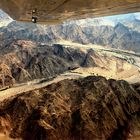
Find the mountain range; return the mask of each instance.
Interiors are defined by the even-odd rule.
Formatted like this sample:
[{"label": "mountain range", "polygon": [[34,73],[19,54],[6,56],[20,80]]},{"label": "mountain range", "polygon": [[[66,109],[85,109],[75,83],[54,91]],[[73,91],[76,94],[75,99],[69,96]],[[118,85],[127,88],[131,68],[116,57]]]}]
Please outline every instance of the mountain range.
[{"label": "mountain range", "polygon": [[[15,40],[29,40],[44,43],[50,43],[52,44],[58,42],[56,41],[64,40],[68,40],[73,42],[77,42],[83,44],[97,44],[99,45],[111,47],[119,49],[130,50],[136,52],[140,52],[140,22],[139,13],[136,14],[120,15],[112,17],[105,17],[93,19],[89,19],[74,21],[67,21],[64,23],[56,25],[41,25],[28,23],[24,23],[13,21],[11,22],[6,26],[0,28],[0,43],[3,47],[7,45]],[[3,21],[5,21],[5,15],[0,17],[4,17]]]},{"label": "mountain range", "polygon": [[70,70],[73,70],[80,67],[86,67],[84,68],[93,67],[99,67],[107,70],[111,69],[112,64],[111,62],[117,63],[115,69],[120,72],[125,70],[124,69],[124,65],[128,62],[125,62],[125,61],[112,56],[113,57],[107,57],[96,52],[92,49],[86,49],[76,48],[66,47],[63,45],[58,44],[48,45],[43,45],[39,43],[34,42],[25,40],[17,40],[19,41],[15,41],[3,48],[1,48],[0,55],[0,87],[3,87],[3,82],[5,86],[9,85],[13,85],[16,81],[16,83],[27,82],[36,79],[51,77],[52,77]]}]

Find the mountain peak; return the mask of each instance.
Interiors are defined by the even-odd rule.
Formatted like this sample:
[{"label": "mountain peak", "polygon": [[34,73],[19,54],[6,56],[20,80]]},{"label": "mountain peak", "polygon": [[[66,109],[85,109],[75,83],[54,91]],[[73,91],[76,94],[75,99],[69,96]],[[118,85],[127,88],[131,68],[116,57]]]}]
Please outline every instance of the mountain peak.
[{"label": "mountain peak", "polygon": [[10,15],[8,15],[0,9],[0,27],[6,26],[11,22],[13,21],[11,17],[8,16]]}]

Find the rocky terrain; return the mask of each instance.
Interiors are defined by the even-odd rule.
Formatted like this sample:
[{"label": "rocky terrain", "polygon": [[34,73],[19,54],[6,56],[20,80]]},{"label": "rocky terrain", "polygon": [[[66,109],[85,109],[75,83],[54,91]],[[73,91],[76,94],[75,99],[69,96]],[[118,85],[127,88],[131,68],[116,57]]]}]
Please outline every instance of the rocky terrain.
[{"label": "rocky terrain", "polygon": [[[74,47],[66,47],[65,45],[57,44],[49,45],[33,42],[32,41],[18,40],[19,41],[15,41],[8,45],[4,47],[0,48],[0,58],[1,58],[0,62],[2,69],[0,72],[1,79],[1,87],[6,86],[8,82],[10,86],[14,84],[15,82],[17,83],[21,83],[29,81],[36,79],[53,77],[67,71],[72,71],[78,68],[94,68],[96,67],[100,69],[98,69],[98,73],[102,73],[101,76],[105,70],[105,74],[102,76],[107,76],[108,78],[123,79],[133,76],[138,74],[138,69],[133,66],[126,61],[121,59],[114,56],[107,56],[103,54],[98,53],[98,52],[91,48],[80,48],[76,46]],[[94,70],[87,75],[89,75],[94,74]],[[77,73],[81,73],[80,71],[78,72],[77,70]],[[120,74],[120,76],[118,75],[116,74]],[[85,72],[87,71],[86,69]]]},{"label": "rocky terrain", "polygon": [[[0,29],[0,58],[1,56],[0,64],[4,64],[10,71],[10,75],[9,73],[6,74],[0,73],[1,78],[5,79],[6,75],[9,75],[9,77],[11,85],[15,82],[12,81],[20,82],[24,82],[36,79],[53,76],[57,75],[66,71],[80,67],[98,67],[100,68],[113,70],[116,63],[117,71],[125,71],[124,64],[125,62],[122,60],[114,58],[102,56],[97,53],[91,49],[86,50],[74,48],[65,48],[64,45],[60,45],[56,42],[59,42],[65,40],[72,42],[76,42],[87,45],[92,44],[97,44],[109,49],[113,47],[113,48],[117,48],[139,52],[139,48],[140,40],[139,42],[140,33],[139,29],[140,21],[138,14],[130,14],[123,16],[94,19],[81,20],[77,21],[66,22],[62,24],[56,25],[40,25],[13,21],[8,15],[1,11],[0,12],[0,16],[1,22],[9,22],[8,26],[2,26]],[[1,80],[1,88],[4,84],[4,80]],[[109,70],[110,76],[109,74],[110,78],[112,75]],[[129,19],[131,21],[129,24]],[[121,21],[118,20],[121,19]]]},{"label": "rocky terrain", "polygon": [[7,86],[13,86],[15,82],[15,79],[13,77],[10,69],[6,64],[2,63],[0,65],[0,88]]},{"label": "rocky terrain", "polygon": [[21,40],[18,40],[5,47],[1,48],[0,56],[1,58],[0,63],[5,65],[5,74],[1,71],[1,75],[5,77],[6,73],[7,74],[11,76],[18,82],[24,82],[35,79],[54,76],[63,72],[69,70],[82,66],[82,67],[95,66],[97,66],[96,65],[93,58],[91,57],[98,55],[93,50],[89,50],[86,52],[80,51],[79,49],[65,48],[61,45],[55,45],[51,46],[38,44],[34,42]]},{"label": "rocky terrain", "polygon": [[[131,15],[131,23],[126,19],[119,22],[115,19],[111,19],[112,23],[104,20],[87,20],[88,24],[83,21],[73,21],[68,24],[67,22],[60,25],[50,25],[46,26],[26,23],[22,23],[14,21],[10,22],[7,26],[0,28],[0,93],[2,98],[0,100],[0,140],[140,140],[140,83],[131,84],[121,80],[114,80],[111,78],[122,79],[132,78],[134,82],[138,81],[140,76],[138,70],[140,46],[139,18],[134,15]],[[99,76],[90,76],[83,78],[71,79],[67,80],[68,75],[47,83],[48,79],[65,72],[69,72],[74,75],[84,75],[84,76],[101,74],[107,78]],[[85,44],[86,47],[77,47],[76,44],[61,44],[57,42],[67,40],[71,42],[77,42],[81,44]],[[133,55],[128,52],[111,52],[112,48],[116,48],[123,49],[127,51],[131,51]],[[133,56],[135,65],[129,64],[125,59],[126,55],[128,60]],[[100,50],[88,47],[89,44],[98,44],[96,48],[101,47]],[[10,87],[14,85],[14,87],[6,90],[2,87]],[[40,82],[32,82],[34,79],[41,80]],[[102,48],[106,48],[109,50],[104,52]],[[3,19],[3,14],[0,14],[0,19]],[[132,52],[132,51],[137,52],[137,54]],[[129,20],[130,15],[128,15]]]},{"label": "rocky terrain", "polygon": [[13,139],[34,140],[101,140],[138,140],[140,137],[140,84],[130,85],[124,81],[107,80],[102,77],[94,77],[87,77],[83,79],[71,80],[65,80],[34,91],[24,93],[5,100],[0,104],[0,137],[2,138],[9,137]]}]

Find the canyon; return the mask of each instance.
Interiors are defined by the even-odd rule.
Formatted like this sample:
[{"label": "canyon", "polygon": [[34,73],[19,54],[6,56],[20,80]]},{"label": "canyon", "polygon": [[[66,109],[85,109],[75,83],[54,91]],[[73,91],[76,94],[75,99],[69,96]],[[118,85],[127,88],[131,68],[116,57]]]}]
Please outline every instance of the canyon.
[{"label": "canyon", "polygon": [[12,19],[2,11],[0,11],[0,140],[88,140],[140,140],[140,45],[140,19],[138,14],[129,14],[124,16],[91,19],[75,21],[67,21],[62,24],[52,25],[42,25],[18,22]]}]

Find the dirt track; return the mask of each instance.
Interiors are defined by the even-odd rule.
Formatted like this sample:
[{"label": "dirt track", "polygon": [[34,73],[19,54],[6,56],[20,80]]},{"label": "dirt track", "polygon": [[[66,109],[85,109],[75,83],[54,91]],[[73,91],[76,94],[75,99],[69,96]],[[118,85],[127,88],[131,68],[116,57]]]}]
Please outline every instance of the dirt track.
[{"label": "dirt track", "polygon": [[6,90],[0,91],[0,101],[4,101],[3,100],[12,96],[20,94],[24,92],[26,92],[37,89],[42,88],[53,83],[56,83],[63,80],[68,79],[75,79],[81,77],[81,76],[77,74],[73,74],[69,75],[65,74],[67,75],[61,75],[55,78],[51,81],[47,82],[47,81],[42,83],[34,82],[30,82],[26,84],[24,84],[20,86],[16,86],[12,88],[10,88]]}]

